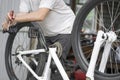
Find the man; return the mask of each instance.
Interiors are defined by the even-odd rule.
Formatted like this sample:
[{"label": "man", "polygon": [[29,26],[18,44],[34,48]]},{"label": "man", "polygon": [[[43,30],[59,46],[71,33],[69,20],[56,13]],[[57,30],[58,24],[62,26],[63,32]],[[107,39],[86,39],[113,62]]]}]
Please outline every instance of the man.
[{"label": "man", "polygon": [[63,51],[62,56],[63,60],[66,60],[67,55],[71,47],[71,40],[70,40],[72,28],[75,17],[75,16],[72,10],[65,4],[63,0],[21,0],[20,3],[20,13],[17,14],[13,14],[12,17],[10,12],[8,12],[6,23],[5,21],[3,24],[3,30],[7,30],[9,29],[9,25],[13,25],[14,23],[21,22],[38,21],[39,21],[44,34],[46,38],[47,43],[50,45],[56,42],[58,42],[62,45]]}]

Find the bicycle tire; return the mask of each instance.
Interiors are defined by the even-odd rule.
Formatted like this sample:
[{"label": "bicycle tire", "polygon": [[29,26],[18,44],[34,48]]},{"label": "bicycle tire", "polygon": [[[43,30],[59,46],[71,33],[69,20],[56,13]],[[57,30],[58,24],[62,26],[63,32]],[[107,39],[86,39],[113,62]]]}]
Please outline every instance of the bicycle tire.
[{"label": "bicycle tire", "polygon": [[[87,72],[88,66],[90,59],[92,51],[96,37],[97,32],[99,29],[103,30],[107,32],[109,31],[109,27],[111,24],[110,19],[113,19],[111,18],[110,18],[110,14],[114,15],[114,17],[116,17],[114,11],[115,13],[117,9],[118,11],[117,16],[120,11],[120,9],[119,5],[120,1],[118,0],[88,0],[83,6],[77,14],[73,27],[72,36],[72,45],[75,56],[76,59],[79,65],[82,70],[82,71]],[[95,80],[120,80],[120,74],[119,69],[116,73],[115,71],[112,73],[113,68],[110,68],[112,67],[108,65],[111,63],[107,63],[108,66],[106,67],[106,71],[107,72],[103,73],[97,70],[99,64],[99,60],[98,60],[96,66],[95,73],[95,77],[94,75]],[[98,15],[97,16],[97,18],[96,18],[93,17],[96,17],[95,15],[91,14],[93,15],[92,18],[93,19],[94,18],[94,22],[90,22],[93,23],[96,21],[97,25],[98,26],[92,29],[91,28],[93,27],[89,27],[92,25],[90,24],[87,28],[87,24],[86,26],[85,24],[89,18],[89,15],[93,12],[91,11],[95,11],[95,10],[97,11],[93,13]],[[114,24],[115,25],[114,32],[115,30],[117,35],[117,30],[119,30],[119,24],[118,22],[120,18],[120,16],[118,16],[114,23]],[[100,27],[98,23],[102,22],[103,20],[104,27]],[[101,16],[99,12],[101,10],[103,11],[102,16],[102,20],[100,21]],[[102,9],[101,7],[99,11],[99,6],[101,6],[102,4]],[[115,57],[113,56],[112,56],[112,60],[113,58],[115,61]],[[119,66],[119,63],[115,63],[117,66]],[[100,59],[101,58],[100,55],[101,56],[99,53],[99,58],[97,59]],[[114,55],[117,54],[113,51],[114,54],[112,55]],[[111,11],[113,13],[110,13],[110,9]],[[119,37],[119,33],[117,36]],[[102,52],[102,48],[100,51]],[[106,9],[111,8],[108,10]],[[115,67],[114,70],[117,70],[115,69],[116,67]],[[89,29],[89,31],[86,30]],[[119,38],[116,39],[119,40]],[[88,24],[90,21],[89,19],[89,21]],[[116,47],[117,48],[119,45]],[[118,68],[120,67],[117,67],[117,69]],[[107,17],[106,15],[107,13]],[[99,15],[99,19],[98,17]],[[106,26],[106,30],[105,28]],[[112,10],[113,9],[115,10]],[[98,21],[100,22],[97,22]],[[110,29],[111,31],[111,28]],[[94,30],[96,31],[93,31]],[[110,69],[112,70],[109,70]]]},{"label": "bicycle tire", "polygon": [[[14,30],[16,31],[10,32],[10,33],[7,40],[5,51],[5,62],[6,70],[10,79],[11,80],[26,80],[28,71],[20,61],[16,58],[17,50],[29,50],[30,48],[30,44],[29,42],[31,38],[28,37],[28,35],[29,35],[27,31],[29,31],[30,26],[31,27],[35,27],[35,25],[32,25],[35,23],[29,22],[27,23],[19,23],[15,25]],[[45,64],[46,59],[44,55],[42,54],[40,54],[39,57],[39,74],[40,76],[43,72]],[[25,56],[27,55],[23,56],[25,55],[21,56],[26,59],[25,60],[28,62],[29,65],[29,59],[26,58],[29,58]],[[41,33],[39,29],[38,30],[38,34],[41,35]],[[37,48],[42,48],[38,46],[41,44],[37,44]],[[41,39],[41,37],[36,37],[39,39],[37,40]],[[18,70],[17,68],[18,65]],[[14,27],[10,27],[12,28]],[[14,29],[10,29],[12,30]]]},{"label": "bicycle tire", "polygon": [[[38,76],[42,76],[44,68],[45,68],[45,63],[46,63],[47,57],[46,53],[41,53],[37,56],[39,57],[38,61],[38,65],[36,67],[34,71],[35,71]],[[27,80],[38,80],[30,73],[28,76]],[[44,64],[42,63],[43,61],[44,63]],[[43,58],[45,59],[42,59]],[[34,64],[33,63],[33,65],[34,65]],[[33,67],[33,69],[34,69],[34,68]]]}]

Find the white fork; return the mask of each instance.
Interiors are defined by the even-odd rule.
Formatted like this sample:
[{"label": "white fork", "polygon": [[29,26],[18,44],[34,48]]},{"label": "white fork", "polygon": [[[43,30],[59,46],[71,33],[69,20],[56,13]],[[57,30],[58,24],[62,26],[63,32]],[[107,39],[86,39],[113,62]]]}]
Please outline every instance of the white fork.
[{"label": "white fork", "polygon": [[100,65],[99,71],[104,72],[106,65],[108,57],[110,52],[111,44],[115,41],[117,37],[115,33],[111,31],[106,33],[104,33],[104,32],[100,30],[101,31],[98,31],[97,37],[95,42],[94,45],[93,51],[91,57],[91,58],[88,69],[86,75],[87,79],[86,77],[86,80],[94,80],[94,74],[95,66],[98,56],[100,49],[100,48],[104,41],[105,42],[106,40],[106,45],[105,45],[103,54],[102,59]]}]

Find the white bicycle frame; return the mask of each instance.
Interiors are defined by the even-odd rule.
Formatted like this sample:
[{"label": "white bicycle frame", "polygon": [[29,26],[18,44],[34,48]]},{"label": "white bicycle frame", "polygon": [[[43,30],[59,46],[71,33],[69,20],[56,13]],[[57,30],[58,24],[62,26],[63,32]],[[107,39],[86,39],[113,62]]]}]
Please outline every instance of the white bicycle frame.
[{"label": "white bicycle frame", "polygon": [[99,68],[99,71],[104,73],[104,69],[105,70],[108,58],[108,57],[110,53],[111,46],[112,44],[117,38],[116,34],[112,31],[105,33],[104,32],[100,30],[101,31],[98,31],[97,37],[95,42],[94,45],[94,46],[91,58],[90,63],[88,68],[87,73],[86,75],[88,79],[93,80],[94,80],[94,75],[95,65],[97,60],[101,45],[105,42],[107,42],[105,44],[103,53],[101,61]]},{"label": "white bicycle frame", "polygon": [[[64,80],[69,80],[69,79],[60,61],[58,57],[57,56],[56,52],[56,48],[49,48],[49,54],[46,65],[43,72],[42,76],[38,76],[31,68],[24,60],[22,57],[22,55],[27,54],[40,54],[40,52],[45,52],[45,49],[32,50],[24,51],[18,51],[19,54],[17,56],[18,58],[23,64],[31,73],[37,80],[50,80],[50,76],[51,72],[50,66],[52,58],[53,58],[54,61],[63,79]],[[33,60],[36,64],[37,66],[37,63],[33,57]]]}]

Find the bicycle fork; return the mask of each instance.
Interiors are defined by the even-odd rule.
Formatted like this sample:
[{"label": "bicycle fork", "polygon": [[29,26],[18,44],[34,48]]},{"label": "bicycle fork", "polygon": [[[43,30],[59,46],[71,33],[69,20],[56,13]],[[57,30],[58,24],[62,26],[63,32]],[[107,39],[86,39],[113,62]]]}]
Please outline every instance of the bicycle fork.
[{"label": "bicycle fork", "polygon": [[104,71],[106,67],[107,62],[111,47],[112,44],[117,38],[116,34],[112,31],[111,31],[104,33],[104,32],[100,30],[100,32],[99,30],[96,38],[96,41],[95,41],[92,53],[91,58],[87,72],[86,76],[86,80],[94,80],[94,75],[95,65],[97,60],[101,45],[105,42],[104,50],[103,53],[99,68],[100,73],[101,72],[105,72]]}]

